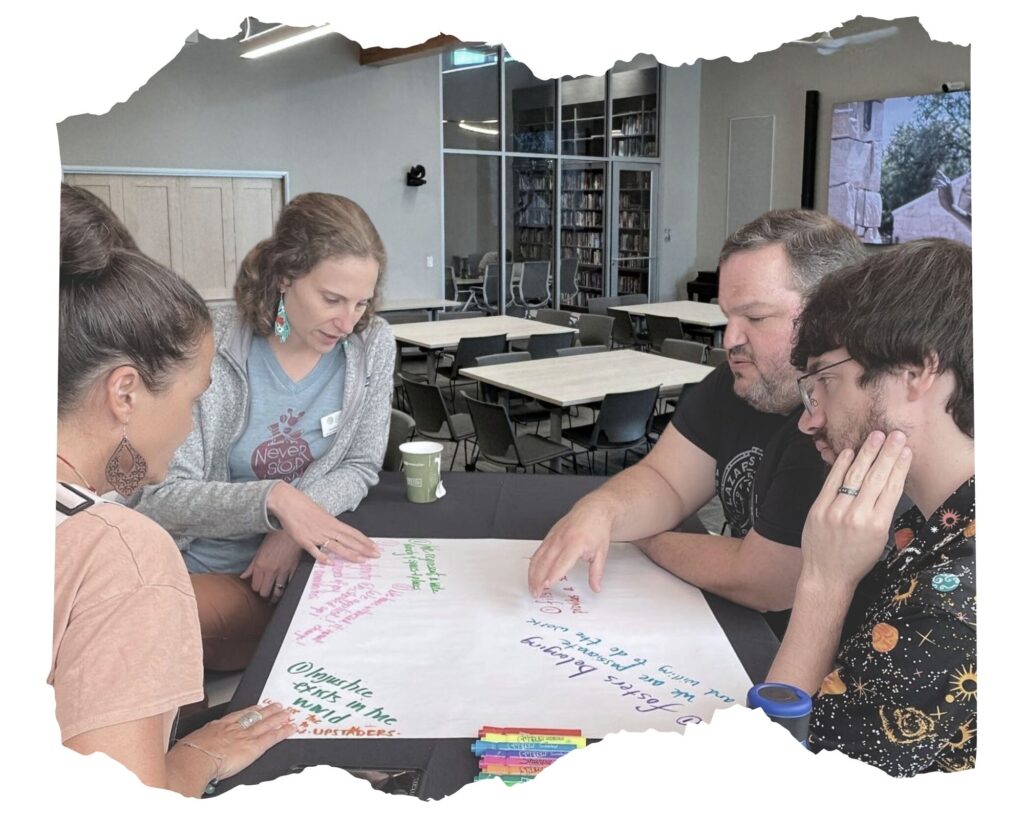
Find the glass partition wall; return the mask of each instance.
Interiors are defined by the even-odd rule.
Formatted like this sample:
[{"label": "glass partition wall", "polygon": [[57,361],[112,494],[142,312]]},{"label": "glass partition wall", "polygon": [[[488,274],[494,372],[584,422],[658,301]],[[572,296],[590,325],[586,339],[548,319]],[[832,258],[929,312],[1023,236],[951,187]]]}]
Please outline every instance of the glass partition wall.
[{"label": "glass partition wall", "polygon": [[[499,46],[459,49],[442,57],[445,242],[445,262],[460,279],[479,276],[479,261],[487,252],[513,263],[512,283],[526,270],[535,272],[547,262],[549,305],[581,310],[596,296],[649,294],[656,279],[656,193],[659,165],[659,67],[655,61],[616,68],[602,76],[541,80]],[[508,293],[502,276],[502,311],[537,307],[537,275],[531,275],[533,298],[526,298],[515,284]]]}]

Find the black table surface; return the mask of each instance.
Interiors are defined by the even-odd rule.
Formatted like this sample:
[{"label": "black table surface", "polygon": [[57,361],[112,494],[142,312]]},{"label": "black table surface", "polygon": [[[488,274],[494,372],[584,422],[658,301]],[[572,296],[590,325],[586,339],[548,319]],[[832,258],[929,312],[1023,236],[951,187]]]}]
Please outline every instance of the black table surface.
[{"label": "black table surface", "polygon": [[[605,478],[584,476],[453,472],[442,475],[448,495],[432,504],[413,504],[406,499],[403,474],[383,472],[380,482],[355,511],[341,515],[341,519],[372,537],[399,537],[541,539],[575,501],[604,482]],[[472,738],[433,739],[294,739],[278,744],[240,774],[219,784],[218,794],[240,784],[253,784],[319,764],[355,769],[386,770],[414,770],[419,772],[415,793],[422,798],[438,798],[455,792],[478,773],[478,761],[469,749]],[[779,644],[760,614],[705,592],[705,597],[749,677],[756,682],[764,679]],[[257,703],[303,591],[314,561],[306,557],[300,564],[267,629],[230,703],[229,711]],[[678,527],[680,531],[706,532],[694,517]],[[518,582],[527,594],[525,576],[508,580]]]}]

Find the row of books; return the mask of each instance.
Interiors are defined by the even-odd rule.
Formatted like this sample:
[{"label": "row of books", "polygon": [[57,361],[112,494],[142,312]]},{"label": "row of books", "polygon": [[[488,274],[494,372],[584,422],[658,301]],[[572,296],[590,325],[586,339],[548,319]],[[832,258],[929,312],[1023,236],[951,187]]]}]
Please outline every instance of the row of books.
[{"label": "row of books", "polygon": [[612,156],[639,156],[652,157],[657,156],[657,145],[653,135],[645,136],[613,137]]},{"label": "row of books", "polygon": [[621,210],[619,216],[619,226],[623,228],[636,229],[644,229],[650,227],[650,213],[647,211],[631,211]]},{"label": "row of books", "polygon": [[518,190],[523,191],[529,191],[548,192],[553,190],[553,178],[551,174],[544,171],[529,172],[518,170],[516,172]]},{"label": "row of books", "polygon": [[621,234],[619,242],[619,247],[620,251],[629,252],[638,252],[646,254],[649,250],[649,236],[646,234]]},{"label": "row of books", "polygon": [[567,226],[600,228],[603,224],[603,212],[598,210],[563,210],[561,216],[562,220],[562,224]]},{"label": "row of books", "polygon": [[577,233],[569,229],[563,229],[561,233],[561,242],[564,247],[575,247],[598,248],[603,247],[602,236],[599,232]]},{"label": "row of books", "polygon": [[576,208],[599,209],[603,208],[604,199],[601,191],[589,193],[576,191],[568,191],[561,194],[561,206],[564,208]]},{"label": "row of books", "polygon": [[639,274],[631,274],[623,273],[620,269],[618,282],[620,295],[627,295],[643,293],[647,292],[645,281],[647,275]]},{"label": "row of books", "polygon": [[635,136],[655,134],[657,129],[657,116],[655,112],[617,116],[613,121],[615,131],[620,131],[622,136]]},{"label": "row of books", "polygon": [[563,171],[562,178],[562,186],[563,190],[604,190],[604,170],[579,170],[577,171]]}]

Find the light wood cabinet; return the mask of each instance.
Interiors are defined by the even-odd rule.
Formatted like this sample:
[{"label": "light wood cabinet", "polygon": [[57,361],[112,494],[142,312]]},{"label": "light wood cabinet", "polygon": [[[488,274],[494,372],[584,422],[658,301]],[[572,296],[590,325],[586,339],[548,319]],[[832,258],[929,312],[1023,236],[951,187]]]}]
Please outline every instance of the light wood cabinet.
[{"label": "light wood cabinet", "polygon": [[239,264],[252,246],[270,236],[283,204],[284,194],[283,179],[266,177],[185,176],[99,173],[67,173],[65,182],[86,188],[103,200],[125,224],[143,252],[182,275],[207,299],[230,299]]}]

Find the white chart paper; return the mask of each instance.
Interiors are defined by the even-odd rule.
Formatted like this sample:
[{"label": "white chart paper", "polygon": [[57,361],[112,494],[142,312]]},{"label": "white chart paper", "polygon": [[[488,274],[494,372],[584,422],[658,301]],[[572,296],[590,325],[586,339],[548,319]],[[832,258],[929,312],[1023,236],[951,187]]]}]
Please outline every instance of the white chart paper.
[{"label": "white chart paper", "polygon": [[340,562],[313,569],[262,695],[294,709],[299,738],[403,737],[408,738],[474,737],[481,726],[580,728],[586,737],[597,738],[619,730],[676,730],[709,719],[714,709],[743,701],[751,683],[700,592],[654,565],[632,545],[612,545],[599,595],[590,591],[584,564],[540,598],[531,597],[526,582],[528,561],[539,542],[506,540],[376,539],[383,556],[363,564]]}]

